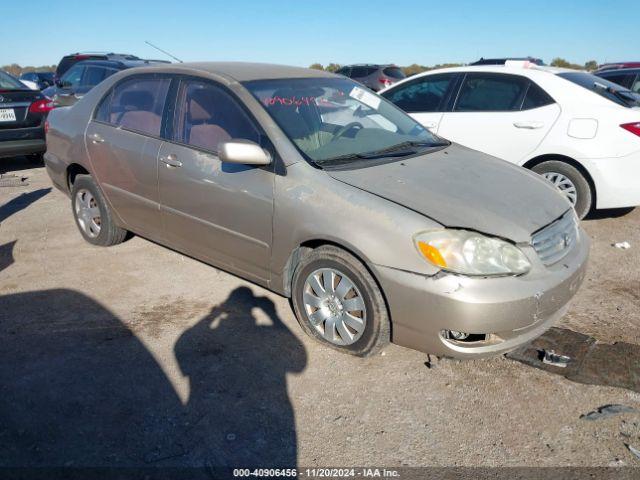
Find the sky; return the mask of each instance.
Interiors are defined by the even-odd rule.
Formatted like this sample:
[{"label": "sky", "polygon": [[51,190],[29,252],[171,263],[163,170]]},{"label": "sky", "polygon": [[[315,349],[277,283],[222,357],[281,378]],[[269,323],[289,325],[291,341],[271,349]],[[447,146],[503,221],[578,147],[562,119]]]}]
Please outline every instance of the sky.
[{"label": "sky", "polygon": [[111,51],[134,54],[144,58],[167,58],[144,43],[146,39],[185,61],[257,61],[304,66],[314,63],[394,63],[403,66],[413,64],[467,63],[483,57],[532,55],[549,62],[557,56],[579,64],[594,59],[600,63],[625,60],[640,60],[638,22],[640,6],[636,1],[618,0],[613,4],[602,0],[562,1],[464,0],[431,2],[427,0],[323,0],[319,1],[201,0],[66,0],[62,2],[28,0],[28,9],[23,1],[2,0],[2,27],[0,31],[0,64],[55,65],[63,55],[80,51]]}]

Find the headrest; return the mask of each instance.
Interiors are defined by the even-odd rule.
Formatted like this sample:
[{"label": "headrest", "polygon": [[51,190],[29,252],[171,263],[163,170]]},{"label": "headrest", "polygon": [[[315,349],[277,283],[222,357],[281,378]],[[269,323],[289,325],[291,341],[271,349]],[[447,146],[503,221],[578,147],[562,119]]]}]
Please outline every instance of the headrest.
[{"label": "headrest", "polygon": [[153,109],[154,100],[153,96],[150,92],[141,90],[131,90],[123,92],[120,98],[120,103],[126,111],[139,110],[152,111]]}]

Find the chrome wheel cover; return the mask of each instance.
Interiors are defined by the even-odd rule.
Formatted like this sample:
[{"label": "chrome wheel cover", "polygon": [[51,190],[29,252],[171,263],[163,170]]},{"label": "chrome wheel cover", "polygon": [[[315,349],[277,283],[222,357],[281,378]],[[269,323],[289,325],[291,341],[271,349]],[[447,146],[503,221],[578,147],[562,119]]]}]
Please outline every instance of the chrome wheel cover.
[{"label": "chrome wheel cover", "polygon": [[101,213],[96,200],[89,190],[81,189],[76,193],[74,205],[75,214],[79,225],[83,232],[90,238],[95,238],[100,234],[101,226]]},{"label": "chrome wheel cover", "polygon": [[340,271],[329,268],[323,268],[312,272],[306,279],[303,289],[303,304],[307,319],[313,327],[324,339],[333,344],[343,346],[355,343],[364,333],[366,326],[366,307],[361,293],[350,278]]},{"label": "chrome wheel cover", "polygon": [[577,197],[577,190],[573,182],[566,176],[562,174],[555,172],[546,172],[542,174],[545,179],[552,183],[569,201],[574,206],[576,205]]}]

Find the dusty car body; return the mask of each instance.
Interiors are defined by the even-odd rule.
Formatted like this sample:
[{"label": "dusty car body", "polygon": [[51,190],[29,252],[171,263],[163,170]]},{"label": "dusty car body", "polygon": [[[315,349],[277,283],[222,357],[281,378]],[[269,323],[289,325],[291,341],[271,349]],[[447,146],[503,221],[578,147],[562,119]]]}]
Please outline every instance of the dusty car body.
[{"label": "dusty car body", "polygon": [[[388,338],[396,344],[439,355],[470,359],[508,351],[538,336],[562,316],[584,277],[590,241],[579,225],[570,204],[541,178],[519,167],[435,137],[392,105],[347,79],[325,72],[285,66],[237,63],[196,63],[138,68],[121,72],[99,84],[72,108],[59,108],[51,114],[45,165],[54,185],[71,196],[76,222],[85,240],[102,245],[118,243],[129,230],[292,298],[297,319],[307,333],[330,346],[359,356],[375,352]],[[163,100],[160,104],[140,93],[142,82],[153,78]],[[494,265],[467,271],[446,263],[458,261],[465,265]],[[481,254],[495,248],[502,252],[498,261],[489,255],[486,263]],[[363,154],[362,145],[377,145],[376,154]],[[252,132],[240,138],[233,131],[248,131],[248,119]],[[462,254],[452,246],[464,240]],[[416,139],[389,146],[396,139]],[[216,109],[200,108],[211,100]],[[232,109],[234,122],[225,123]]]}]

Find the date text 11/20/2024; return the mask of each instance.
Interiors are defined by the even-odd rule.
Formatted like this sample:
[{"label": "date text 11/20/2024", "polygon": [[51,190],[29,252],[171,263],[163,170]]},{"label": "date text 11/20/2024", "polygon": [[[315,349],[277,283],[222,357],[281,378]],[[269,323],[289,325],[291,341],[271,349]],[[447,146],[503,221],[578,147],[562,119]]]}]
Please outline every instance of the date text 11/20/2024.
[{"label": "date text 11/20/2024", "polygon": [[330,478],[399,478],[400,474],[397,470],[382,468],[331,468],[283,469],[261,469],[233,469],[233,477],[251,477],[266,478],[289,477]]}]

